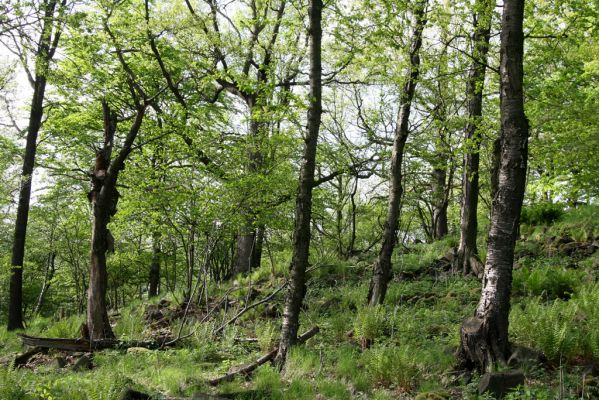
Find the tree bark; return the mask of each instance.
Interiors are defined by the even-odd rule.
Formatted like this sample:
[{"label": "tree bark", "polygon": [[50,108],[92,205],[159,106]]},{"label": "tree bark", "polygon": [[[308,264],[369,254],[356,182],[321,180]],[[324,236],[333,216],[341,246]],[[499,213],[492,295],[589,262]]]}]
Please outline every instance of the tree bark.
[{"label": "tree bark", "polygon": [[251,269],[255,269],[260,267],[261,263],[263,247],[264,242],[265,230],[266,229],[264,224],[262,224],[257,227],[254,245],[251,258],[252,260],[251,265]]},{"label": "tree bark", "polygon": [[106,253],[113,250],[114,240],[108,228],[111,217],[115,215],[119,196],[116,186],[119,173],[124,167],[124,163],[130,152],[134,141],[141,126],[145,112],[145,106],[138,106],[133,123],[117,156],[111,161],[114,139],[117,127],[116,115],[110,109],[108,105],[104,100],[103,105],[104,129],[104,146],[97,152],[94,170],[91,178],[92,188],[88,195],[92,211],[92,228],[90,270],[88,294],[87,323],[91,340],[95,340],[114,337],[108,318],[106,299],[107,285],[108,281],[106,259]]},{"label": "tree bark", "polygon": [[391,160],[391,168],[389,180],[389,194],[387,214],[385,222],[381,248],[373,269],[367,301],[371,305],[382,304],[386,294],[388,283],[391,278],[391,257],[395,246],[400,213],[400,203],[403,192],[402,181],[402,164],[405,145],[409,134],[408,125],[412,102],[420,69],[420,60],[419,53],[422,42],[422,34],[426,21],[425,16],[426,0],[419,0],[416,4],[414,11],[415,23],[410,50],[410,65],[407,78],[400,96],[400,104],[394,138]]},{"label": "tree bark", "polygon": [[46,270],[44,275],[44,279],[40,293],[33,312],[33,315],[37,315],[40,311],[46,294],[50,287],[53,278],[55,273],[55,262],[56,254],[53,250],[48,256],[46,266]]},{"label": "tree bark", "polygon": [[159,294],[160,276],[160,257],[161,251],[158,232],[152,235],[152,257],[149,274],[149,284],[148,297],[154,297]]},{"label": "tree bark", "polygon": [[[56,19],[57,0],[44,1],[41,8],[44,13],[38,45],[35,56],[35,78],[33,82],[33,94],[27,131],[26,144],[21,175],[19,195],[12,250],[7,330],[23,329],[23,266],[31,191],[31,185],[35,163],[35,159],[37,147],[37,137],[42,124],[44,98],[47,80],[46,76],[60,37],[61,31],[60,26]],[[59,7],[65,6],[63,1]]]},{"label": "tree bark", "polygon": [[480,134],[478,130],[482,112],[483,93],[490,36],[491,21],[494,2],[487,0],[479,0],[475,3],[474,24],[474,31],[472,35],[472,40],[474,48],[473,61],[471,65],[467,82],[466,95],[468,103],[468,120],[464,135],[466,150],[463,163],[462,190],[463,198],[460,217],[460,239],[457,257],[457,266],[466,274],[472,272],[477,276],[482,273],[481,263],[478,258],[477,241],[477,213],[479,189]]},{"label": "tree bark", "polygon": [[508,330],[514,249],[522,204],[525,189],[528,151],[528,121],[524,112],[523,91],[522,87],[523,75],[523,29],[524,0],[505,0],[502,19],[500,72],[501,82],[501,119],[502,133],[500,143],[500,160],[497,192],[493,202],[493,208],[481,297],[474,316],[463,324],[461,331],[461,344],[458,353],[458,360],[463,367],[475,368],[482,372],[492,370],[496,364],[504,364],[509,354]]},{"label": "tree bark", "polygon": [[[263,107],[273,98],[266,88],[269,82],[269,72],[272,62],[273,49],[277,40],[287,1],[281,0],[278,9],[272,9],[276,11],[273,29],[267,45],[264,50],[264,56],[261,63],[256,66],[256,88],[253,94],[239,88],[239,82],[233,82],[233,92],[244,100],[249,108],[250,114],[248,161],[248,171],[253,174],[264,170],[263,138],[268,124],[264,122]],[[259,267],[261,262],[261,244],[257,225],[256,210],[251,206],[247,207],[242,204],[242,208],[246,208],[245,223],[236,239],[236,251],[233,266],[233,274],[246,273]],[[255,26],[249,49],[259,42],[260,29]],[[256,63],[250,50],[243,72],[246,78],[250,69],[249,61]],[[256,7],[256,4],[252,3],[252,7]]]},{"label": "tree bark", "polygon": [[448,204],[448,200],[446,195],[448,192],[448,186],[451,183],[447,181],[447,172],[445,168],[449,161],[444,154],[440,154],[439,157],[444,166],[442,168],[441,166],[434,168],[432,176],[433,180],[433,198],[432,207],[433,211],[432,216],[432,236],[433,240],[440,240],[448,234],[448,218],[447,214]]},{"label": "tree bark", "polygon": [[281,339],[275,359],[275,363],[280,369],[284,365],[289,348],[297,342],[300,310],[306,292],[306,270],[308,266],[311,235],[310,229],[312,205],[312,196],[318,139],[322,112],[322,64],[321,59],[322,43],[322,12],[323,4],[322,0],[309,0],[310,75],[310,90],[309,94],[310,104],[307,117],[307,133],[305,139],[300,171],[298,192],[296,197],[295,216],[295,224],[293,238],[293,251],[288,292],[285,303],[281,332]]},{"label": "tree bark", "polygon": [[256,231],[253,225],[253,219],[248,217],[246,224],[237,237],[236,242],[233,271],[233,275],[238,274],[244,274],[252,270],[252,266],[253,262],[252,255],[254,251],[256,236]]}]

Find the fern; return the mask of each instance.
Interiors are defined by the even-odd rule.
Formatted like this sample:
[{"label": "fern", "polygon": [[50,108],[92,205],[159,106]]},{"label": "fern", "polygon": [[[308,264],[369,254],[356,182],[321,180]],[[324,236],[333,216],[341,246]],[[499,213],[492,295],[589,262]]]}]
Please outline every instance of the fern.
[{"label": "fern", "polygon": [[364,343],[371,342],[385,335],[385,334],[388,329],[389,325],[387,322],[385,308],[380,305],[373,307],[365,307],[359,310],[354,321],[353,327],[354,329],[354,336]]},{"label": "fern", "polygon": [[525,306],[525,310],[515,308],[512,317],[511,328],[518,339],[541,350],[549,360],[556,361],[563,357],[568,357],[575,354],[579,344],[579,332],[576,328],[574,321],[577,311],[576,303],[557,300],[548,305],[541,305],[538,298]]},{"label": "fern", "polygon": [[582,345],[586,356],[590,356],[599,360],[599,284],[585,286],[581,288],[573,300],[576,304],[578,309],[577,319],[581,325],[581,330],[589,333],[581,337]]},{"label": "fern", "polygon": [[370,349],[367,358],[366,367],[368,371],[376,381],[384,385],[394,384],[404,388],[408,388],[416,383],[419,375],[420,375],[418,365],[415,358],[416,353],[410,347],[401,347],[379,346]]},{"label": "fern", "polygon": [[27,394],[21,383],[22,378],[19,374],[18,371],[11,368],[0,368],[0,398],[5,399],[13,399],[17,400],[26,398]]}]

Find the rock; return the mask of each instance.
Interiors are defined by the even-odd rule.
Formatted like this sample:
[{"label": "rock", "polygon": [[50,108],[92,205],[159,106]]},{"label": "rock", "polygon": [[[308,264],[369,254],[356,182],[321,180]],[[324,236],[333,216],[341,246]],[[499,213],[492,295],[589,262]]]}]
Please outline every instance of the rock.
[{"label": "rock", "polygon": [[440,272],[446,272],[451,270],[453,265],[451,261],[445,256],[442,256],[436,260],[431,264],[430,269],[429,271],[430,275],[435,275],[439,273]]},{"label": "rock", "polygon": [[599,377],[599,365],[595,363],[590,363],[592,364],[587,365],[583,372],[583,376],[588,377]]},{"label": "rock", "polygon": [[128,353],[126,354],[135,354],[146,353],[151,352],[151,350],[147,348],[141,347],[129,347],[126,352]]},{"label": "rock", "polygon": [[150,395],[135,390],[130,388],[124,388],[121,392],[120,397],[119,395],[119,400],[147,400],[151,399]]},{"label": "rock", "polygon": [[454,248],[449,249],[443,258],[445,258],[448,262],[453,263],[457,256],[457,248],[453,247]]},{"label": "rock", "polygon": [[82,371],[92,369],[93,365],[92,364],[91,356],[86,354],[84,354],[77,360],[73,366],[73,371]]},{"label": "rock", "polygon": [[169,307],[171,305],[171,301],[170,301],[166,299],[162,299],[161,301],[160,299],[159,306],[164,308],[165,307]]},{"label": "rock", "polygon": [[267,304],[262,313],[262,315],[266,318],[276,318],[280,316],[281,314],[277,306],[272,304]]},{"label": "rock", "polygon": [[56,357],[54,360],[53,364],[56,368],[60,369],[65,367],[67,364],[67,360],[63,357]]},{"label": "rock", "polygon": [[596,245],[596,241],[592,243],[582,243],[580,247],[579,247],[574,251],[573,256],[581,258],[588,257],[594,254],[599,246]]},{"label": "rock", "polygon": [[495,398],[500,399],[513,388],[524,384],[524,373],[520,370],[512,370],[509,371],[486,373],[481,377],[478,388],[479,394],[487,392],[491,393]]},{"label": "rock", "polygon": [[516,367],[527,364],[537,364],[542,363],[545,359],[542,353],[526,347],[522,346],[514,346],[512,353],[508,360],[508,365],[511,367]]},{"label": "rock", "polygon": [[567,236],[559,238],[555,240],[554,239],[554,244],[559,246],[564,244],[569,243],[574,241],[573,239]]},{"label": "rock", "polygon": [[339,307],[341,303],[341,298],[336,295],[332,297],[319,304],[318,307],[321,312],[329,312]]},{"label": "rock", "polygon": [[559,251],[564,254],[571,256],[581,245],[582,244],[577,242],[574,241],[566,243],[560,245],[559,247]]}]

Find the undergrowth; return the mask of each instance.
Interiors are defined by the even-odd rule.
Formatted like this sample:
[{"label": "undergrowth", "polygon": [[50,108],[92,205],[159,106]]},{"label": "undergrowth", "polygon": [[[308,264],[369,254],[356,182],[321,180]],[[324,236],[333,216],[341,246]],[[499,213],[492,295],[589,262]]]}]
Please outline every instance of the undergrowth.
[{"label": "undergrowth", "polygon": [[[322,331],[307,343],[291,349],[286,367],[282,374],[268,364],[258,368],[250,382],[239,378],[213,389],[205,384],[206,380],[226,372],[232,367],[250,362],[274,348],[279,338],[280,318],[264,317],[262,307],[246,314],[216,338],[212,332],[235,311],[229,308],[215,313],[214,319],[202,322],[192,318],[182,333],[190,336],[174,349],[140,352],[106,351],[95,354],[93,371],[75,372],[50,366],[28,369],[13,370],[5,365],[22,348],[16,335],[0,327],[0,354],[5,366],[0,367],[0,399],[114,399],[126,387],[138,388],[159,398],[191,396],[195,393],[243,393],[236,398],[259,399],[419,399],[482,398],[476,392],[476,378],[469,384],[451,379],[461,322],[474,311],[480,294],[480,282],[475,278],[427,272],[431,265],[457,243],[454,236],[435,243],[411,245],[394,256],[395,279],[390,284],[385,304],[375,307],[365,307],[371,260],[339,261],[324,253],[317,261],[319,267],[313,270],[306,297],[306,306],[302,313],[300,332],[318,324]],[[580,396],[581,365],[599,360],[599,284],[595,283],[599,260],[598,254],[578,260],[543,253],[543,239],[563,235],[585,239],[598,233],[591,220],[598,221],[596,206],[562,214],[552,225],[532,228],[540,242],[521,241],[516,252],[519,258],[513,276],[513,303],[510,318],[510,340],[542,352],[548,360],[549,368],[540,366],[528,371],[526,385],[508,395],[508,399],[554,398],[562,391],[567,397]],[[76,338],[84,317],[75,315],[61,320],[37,317],[28,323],[27,332],[33,335]],[[136,339],[145,336],[144,302],[135,302],[114,315],[115,331],[121,338]],[[237,277],[235,285],[253,284],[262,298],[280,285],[286,272],[286,268],[267,264],[247,278]],[[247,291],[240,290],[230,297],[243,304]],[[216,296],[225,292],[229,285],[211,289]],[[276,297],[281,310],[282,294]],[[254,338],[244,342],[238,338]]]}]

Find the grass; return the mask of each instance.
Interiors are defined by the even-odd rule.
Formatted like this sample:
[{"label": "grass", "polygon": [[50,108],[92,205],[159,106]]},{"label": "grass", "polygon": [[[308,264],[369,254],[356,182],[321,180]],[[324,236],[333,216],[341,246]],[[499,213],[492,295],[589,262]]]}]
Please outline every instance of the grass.
[{"label": "grass", "polygon": [[[470,277],[421,275],[416,278],[391,282],[385,304],[374,308],[364,308],[370,270],[366,261],[346,262],[323,260],[324,266],[314,271],[306,297],[306,308],[302,314],[300,332],[316,324],[322,331],[306,344],[291,349],[285,370],[281,374],[269,365],[260,366],[250,382],[241,378],[212,389],[205,384],[206,379],[226,372],[232,367],[252,361],[274,347],[278,339],[280,318],[266,319],[259,311],[248,313],[233,326],[227,327],[221,337],[215,339],[210,332],[227,317],[222,310],[215,320],[202,323],[194,321],[183,332],[195,332],[176,349],[130,353],[122,351],[103,351],[94,357],[95,369],[83,373],[47,367],[31,370],[0,367],[0,399],[114,399],[124,387],[139,388],[160,398],[190,396],[194,393],[245,392],[240,398],[257,399],[446,399],[453,398],[476,399],[476,379],[469,386],[463,382],[452,383],[451,374],[462,320],[472,314],[480,294],[480,281]],[[595,283],[599,263],[597,255],[578,260],[544,254],[543,247],[532,241],[518,243],[521,254],[513,281],[513,303],[510,321],[510,337],[514,342],[541,351],[549,360],[549,368],[538,366],[528,370],[526,385],[507,398],[530,399],[556,397],[560,390],[560,364],[563,376],[561,380],[566,397],[581,398],[581,365],[599,360],[599,284]],[[414,245],[410,252],[394,255],[394,272],[423,271],[455,244],[455,237],[435,243]],[[83,316],[73,316],[59,321],[39,317],[30,322],[27,331],[33,335],[76,337]],[[143,303],[137,302],[121,310],[114,331],[121,337],[131,339],[144,337]],[[544,235],[563,234],[591,229],[586,220],[595,213],[594,209],[574,216],[568,211],[553,225],[544,228]],[[273,283],[269,264],[252,275],[251,281],[266,295],[282,281],[281,275]],[[0,358],[13,357],[21,348],[18,338],[0,327]],[[257,343],[239,343],[238,337],[257,337]],[[237,285],[248,284],[249,278],[238,278]],[[227,286],[220,286],[217,293],[225,293]],[[241,301],[246,293],[241,291],[237,295]]]}]

